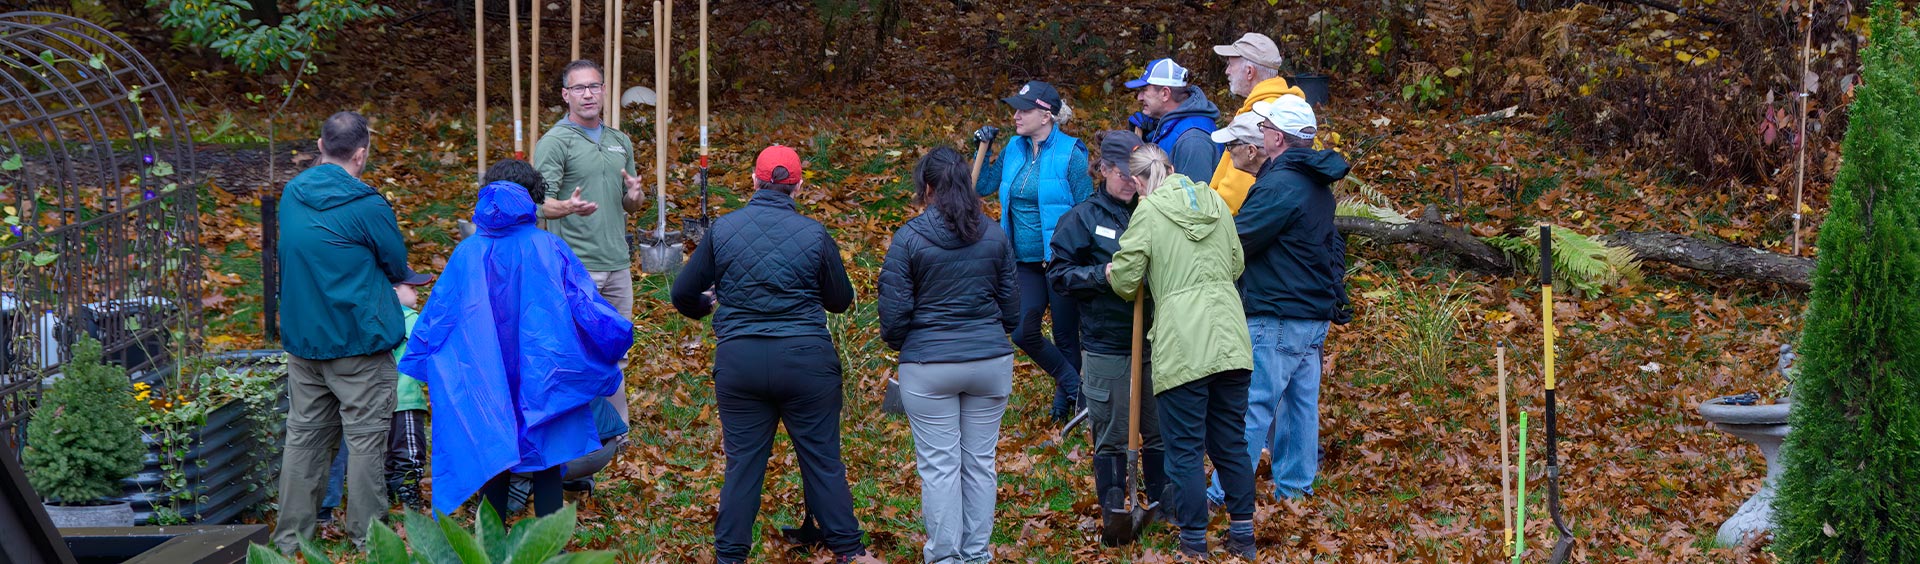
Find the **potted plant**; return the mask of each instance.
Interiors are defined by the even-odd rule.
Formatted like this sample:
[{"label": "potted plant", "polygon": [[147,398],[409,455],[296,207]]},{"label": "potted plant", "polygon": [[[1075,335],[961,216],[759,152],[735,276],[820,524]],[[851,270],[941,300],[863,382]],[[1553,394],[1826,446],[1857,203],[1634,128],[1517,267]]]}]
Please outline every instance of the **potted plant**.
[{"label": "potted plant", "polygon": [[[1330,12],[1324,10],[1309,16],[1308,23],[1313,30],[1311,40],[1312,50],[1310,54],[1317,63],[1312,67],[1289,65],[1295,71],[1287,77],[1287,83],[1301,89],[1309,103],[1317,107],[1330,101],[1330,77],[1322,72],[1327,68],[1327,51],[1331,49],[1344,49],[1351,32],[1349,24],[1340,20]],[[1330,37],[1327,28],[1331,18],[1336,37]]]},{"label": "potted plant", "polygon": [[135,394],[123,368],[102,363],[102,345],[85,335],[72,348],[72,360],[54,383],[44,391],[27,427],[27,442],[21,456],[30,484],[48,501],[45,506],[56,527],[105,526],[133,526],[133,515],[129,503],[103,500],[120,492],[120,480],[141,469],[145,450],[136,421]]},{"label": "potted plant", "polygon": [[166,367],[136,380],[135,391],[145,405],[139,416],[148,452],[145,468],[122,483],[123,499],[132,503],[137,522],[153,525],[227,523],[273,499],[286,411],[285,355],[278,350],[224,352],[186,358],[177,366]]}]

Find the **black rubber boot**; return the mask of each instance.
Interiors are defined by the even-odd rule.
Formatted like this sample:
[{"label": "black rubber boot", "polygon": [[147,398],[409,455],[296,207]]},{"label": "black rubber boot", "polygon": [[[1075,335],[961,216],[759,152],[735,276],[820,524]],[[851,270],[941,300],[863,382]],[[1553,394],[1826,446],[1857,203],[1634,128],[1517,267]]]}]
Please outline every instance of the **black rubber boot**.
[{"label": "black rubber boot", "polygon": [[1124,455],[1096,455],[1093,460],[1096,492],[1099,500],[1102,526],[1101,544],[1110,547],[1119,546],[1129,539],[1124,538],[1126,529],[1129,525],[1129,515],[1125,510],[1125,484],[1126,472]]},{"label": "black rubber boot", "polygon": [[1070,374],[1055,378],[1056,387],[1053,401],[1050,411],[1050,415],[1056,422],[1063,423],[1067,421],[1077,414],[1081,403],[1080,380],[1077,374]]}]

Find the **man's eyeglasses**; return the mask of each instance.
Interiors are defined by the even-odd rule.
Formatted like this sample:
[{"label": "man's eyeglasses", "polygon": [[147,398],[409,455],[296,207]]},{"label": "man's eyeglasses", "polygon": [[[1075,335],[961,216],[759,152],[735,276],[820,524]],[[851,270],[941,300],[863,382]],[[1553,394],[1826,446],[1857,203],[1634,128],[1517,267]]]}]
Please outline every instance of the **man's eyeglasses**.
[{"label": "man's eyeglasses", "polygon": [[1259,122],[1258,126],[1260,129],[1264,129],[1271,130],[1284,133],[1284,131],[1272,125],[1270,121],[1263,120]]},{"label": "man's eyeglasses", "polygon": [[603,83],[586,84],[567,86],[564,89],[574,94],[597,93],[601,92],[603,88]]},{"label": "man's eyeglasses", "polygon": [[1231,150],[1250,145],[1249,143],[1241,141],[1236,140],[1227,143],[1224,145],[1224,149]]}]

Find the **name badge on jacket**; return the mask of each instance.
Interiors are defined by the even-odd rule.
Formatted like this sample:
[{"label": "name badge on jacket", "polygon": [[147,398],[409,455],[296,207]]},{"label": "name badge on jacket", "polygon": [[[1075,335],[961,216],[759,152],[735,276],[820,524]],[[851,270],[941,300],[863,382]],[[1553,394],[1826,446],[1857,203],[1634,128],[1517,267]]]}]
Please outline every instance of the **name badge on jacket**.
[{"label": "name badge on jacket", "polygon": [[623,146],[615,144],[606,146],[605,149],[612,152],[621,153],[625,154],[625,150]]},{"label": "name badge on jacket", "polygon": [[1116,231],[1112,228],[1104,226],[1096,226],[1094,231],[1097,236],[1103,237],[1109,239],[1115,239],[1117,235]]}]

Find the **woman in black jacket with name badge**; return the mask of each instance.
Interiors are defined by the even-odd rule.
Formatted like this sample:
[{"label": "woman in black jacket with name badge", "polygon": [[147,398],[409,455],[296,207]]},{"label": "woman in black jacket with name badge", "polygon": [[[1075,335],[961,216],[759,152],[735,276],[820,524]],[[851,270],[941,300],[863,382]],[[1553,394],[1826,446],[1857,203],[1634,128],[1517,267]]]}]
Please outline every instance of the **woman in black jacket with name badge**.
[{"label": "woman in black jacket with name badge", "polygon": [[[1129,399],[1139,390],[1129,390],[1133,305],[1113,292],[1105,272],[1130,221],[1136,200],[1137,182],[1127,173],[1128,161],[1134,151],[1146,143],[1135,133],[1124,131],[1105,131],[1097,135],[1098,157],[1090,173],[1104,180],[1100,190],[1062,216],[1050,243],[1053,259],[1048,271],[1048,282],[1055,293],[1073,298],[1078,303],[1083,352],[1082,381],[1094,443],[1095,497],[1104,509],[1101,515],[1111,517],[1117,509],[1124,518],[1126,487],[1130,478],[1127,464]],[[1145,475],[1142,489],[1151,500],[1158,501],[1167,482],[1164,464],[1164,453],[1148,365],[1143,358],[1143,374],[1140,398],[1141,465]],[[1129,539],[1102,537],[1103,544],[1114,546]]]},{"label": "woman in black jacket with name badge", "polygon": [[973,562],[989,559],[997,483],[994,459],[1001,421],[1011,390],[1013,348],[1007,336],[1019,325],[1020,301],[1014,286],[1016,262],[1012,248],[1000,226],[985,215],[969,183],[970,169],[955,150],[938,147],[921,160],[913,175],[926,210],[894,234],[879,279],[879,309],[883,340],[899,353],[901,397],[911,424],[922,485],[922,509],[927,538],[923,552],[926,563]]}]

